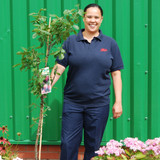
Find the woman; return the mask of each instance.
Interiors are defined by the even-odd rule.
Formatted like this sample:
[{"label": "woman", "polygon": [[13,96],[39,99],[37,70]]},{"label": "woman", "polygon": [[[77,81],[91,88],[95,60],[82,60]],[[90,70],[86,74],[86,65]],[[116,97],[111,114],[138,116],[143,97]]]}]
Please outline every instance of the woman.
[{"label": "woman", "polygon": [[[68,38],[64,43],[64,48],[66,52],[64,60],[57,59],[57,63],[56,65],[58,74],[56,76],[53,81],[52,86],[54,85],[64,71],[67,66],[69,66],[68,74],[66,84],[64,90],[64,100],[62,122],[61,149],[61,160],[77,160],[79,146],[81,142],[82,136],[82,131],[84,128],[84,143],[85,147],[84,160],[89,160],[96,155],[95,151],[99,149],[102,138],[107,121],[109,112],[110,78],[109,74],[111,71],[111,74],[113,81],[115,96],[115,102],[112,109],[114,118],[117,118],[121,116],[122,112],[121,93],[122,89],[121,74],[120,69],[124,68],[119,49],[116,43],[113,39],[102,34],[101,30],[99,28],[102,22],[103,18],[103,10],[99,5],[95,4],[89,4],[84,10],[85,14],[83,20],[85,25],[85,29],[82,29],[77,35],[73,35]],[[54,78],[54,68],[51,75]]]}]

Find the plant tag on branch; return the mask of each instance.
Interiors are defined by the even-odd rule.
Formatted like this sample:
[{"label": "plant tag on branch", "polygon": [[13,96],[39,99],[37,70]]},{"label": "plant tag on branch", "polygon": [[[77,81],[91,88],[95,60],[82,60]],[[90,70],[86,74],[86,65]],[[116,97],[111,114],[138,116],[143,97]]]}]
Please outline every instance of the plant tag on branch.
[{"label": "plant tag on branch", "polygon": [[43,85],[42,84],[43,87],[41,89],[41,94],[46,94],[51,92],[51,85],[50,76],[49,67],[45,67],[47,68],[43,68],[39,70],[42,72],[42,76],[44,76]]}]

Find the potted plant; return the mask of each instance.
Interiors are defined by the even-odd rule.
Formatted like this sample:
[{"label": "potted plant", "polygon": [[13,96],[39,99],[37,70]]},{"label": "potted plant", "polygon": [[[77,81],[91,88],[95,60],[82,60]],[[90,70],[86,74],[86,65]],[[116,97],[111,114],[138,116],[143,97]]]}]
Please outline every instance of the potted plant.
[{"label": "potted plant", "polygon": [[[44,113],[48,110],[47,104],[45,103],[45,99],[47,96],[46,92],[42,93],[42,89],[44,86],[44,81],[46,77],[46,76],[43,72],[43,68],[49,67],[49,71],[53,67],[48,66],[48,61],[49,57],[53,56],[56,57],[54,58],[59,57],[59,59],[63,59],[65,52],[62,45],[64,40],[66,40],[69,35],[73,32],[76,33],[76,32],[79,28],[77,24],[79,23],[79,17],[83,15],[83,11],[81,9],[77,8],[78,9],[66,10],[62,13],[65,14],[61,17],[56,16],[58,15],[50,15],[49,20],[49,22],[47,22],[48,18],[41,13],[46,11],[46,9],[40,9],[38,13],[33,13],[29,14],[35,19],[31,22],[35,28],[31,31],[34,32],[33,37],[31,38],[36,39],[40,42],[38,46],[32,46],[28,48],[22,48],[23,51],[20,51],[16,53],[21,56],[21,63],[15,65],[14,67],[21,65],[20,70],[25,70],[25,71],[29,70],[32,72],[32,76],[29,82],[29,88],[31,93],[41,100],[40,105],[38,105],[34,103],[31,104],[31,106],[39,106],[40,112],[40,114],[38,119],[34,119],[36,122],[39,118],[39,120],[37,131],[37,135],[35,145],[35,159],[37,160],[37,157],[41,158],[42,133],[43,123],[43,117]],[[40,52],[40,48],[44,48],[42,47],[46,47],[46,53],[42,53]],[[38,141],[40,141],[39,152],[39,157],[38,154]],[[54,75],[58,74],[56,70],[56,68],[54,74]]]},{"label": "potted plant", "polygon": [[[18,156],[18,155],[16,151],[13,151],[12,146],[8,139],[8,130],[7,126],[2,126],[3,127],[0,127],[1,132],[2,130],[2,136],[0,138],[0,160],[22,160],[16,156]],[[20,133],[17,133],[18,136],[20,136]]]},{"label": "potted plant", "polygon": [[125,139],[120,141],[120,142],[114,140],[110,140],[106,145],[107,146],[99,147],[101,148],[97,151],[95,152],[99,155],[95,157],[91,159],[93,160],[139,160],[137,159],[146,160],[160,160],[160,138],[150,139],[148,139],[145,143],[139,140],[137,139],[139,138],[133,138],[129,137]]}]

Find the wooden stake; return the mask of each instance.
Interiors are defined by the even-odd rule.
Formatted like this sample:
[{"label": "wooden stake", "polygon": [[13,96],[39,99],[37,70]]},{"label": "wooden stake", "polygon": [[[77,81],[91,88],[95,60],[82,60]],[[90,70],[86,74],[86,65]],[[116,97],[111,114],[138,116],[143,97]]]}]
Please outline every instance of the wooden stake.
[{"label": "wooden stake", "polygon": [[40,130],[40,138],[39,151],[39,160],[41,160],[41,155],[42,141],[42,137],[43,123],[43,107],[45,106],[42,106],[41,109],[41,119],[40,117],[41,121],[41,123],[40,127],[41,125]]},{"label": "wooden stake", "polygon": [[[42,96],[41,99],[41,104],[40,119],[39,124],[40,128],[40,132],[39,135],[40,133],[40,137],[39,152],[39,160],[41,160],[41,155],[42,141],[42,137],[43,123],[43,115],[44,101],[44,96]],[[47,43],[46,56],[45,63],[45,67],[47,67],[49,54],[49,36],[48,34]],[[50,29],[51,17],[49,19],[49,28],[48,32],[50,32]]]}]

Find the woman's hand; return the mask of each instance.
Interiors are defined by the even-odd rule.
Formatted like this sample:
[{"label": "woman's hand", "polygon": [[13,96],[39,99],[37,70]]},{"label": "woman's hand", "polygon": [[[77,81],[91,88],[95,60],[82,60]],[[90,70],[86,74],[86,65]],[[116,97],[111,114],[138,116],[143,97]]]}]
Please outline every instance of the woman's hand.
[{"label": "woman's hand", "polygon": [[122,104],[120,103],[115,102],[112,109],[113,114],[113,118],[115,118],[115,119],[120,117],[122,114]]},{"label": "woman's hand", "polygon": [[[51,77],[52,81],[51,87],[55,86],[54,85],[58,80],[62,74],[65,70],[65,67],[59,64],[56,64],[53,68],[51,73]],[[55,71],[56,69],[56,73]]]}]

